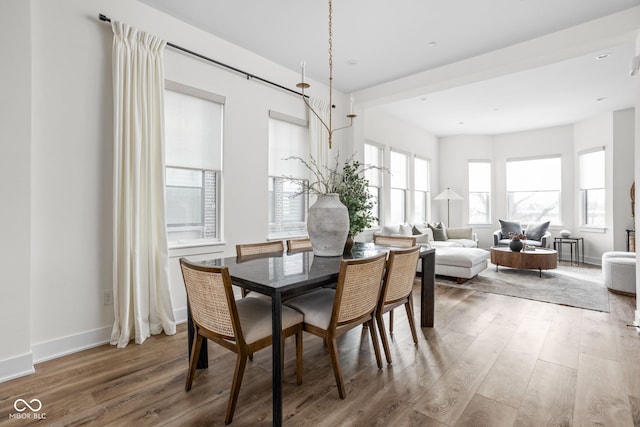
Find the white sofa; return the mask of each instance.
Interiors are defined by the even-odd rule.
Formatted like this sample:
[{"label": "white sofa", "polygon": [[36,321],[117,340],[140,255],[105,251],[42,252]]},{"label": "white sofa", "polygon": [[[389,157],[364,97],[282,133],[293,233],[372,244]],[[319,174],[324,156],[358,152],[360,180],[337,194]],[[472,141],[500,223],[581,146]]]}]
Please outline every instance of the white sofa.
[{"label": "white sofa", "polygon": [[[459,284],[472,278],[482,271],[487,268],[490,254],[487,250],[477,248],[477,237],[472,228],[446,228],[446,240],[435,240],[431,228],[426,224],[416,224],[412,225],[404,224],[395,226],[384,226],[375,234],[397,236],[415,236],[417,244],[427,245],[436,249],[435,258],[435,274],[456,278]],[[418,263],[418,272],[421,272],[421,263]]]},{"label": "white sofa", "polygon": [[435,240],[433,232],[428,224],[420,223],[414,224],[405,224],[386,226],[382,226],[379,232],[374,233],[379,235],[402,236],[411,236],[416,237],[417,244],[427,244],[433,248],[446,247],[471,248],[477,248],[477,244],[478,238],[476,233],[474,233],[472,228],[445,228],[447,240]]}]

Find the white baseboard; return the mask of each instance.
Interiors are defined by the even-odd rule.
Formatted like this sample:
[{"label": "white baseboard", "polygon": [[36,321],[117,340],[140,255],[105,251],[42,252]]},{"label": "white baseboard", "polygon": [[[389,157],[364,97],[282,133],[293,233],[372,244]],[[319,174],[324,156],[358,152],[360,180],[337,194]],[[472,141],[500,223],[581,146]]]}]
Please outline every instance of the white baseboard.
[{"label": "white baseboard", "polygon": [[178,324],[186,323],[187,319],[187,308],[185,307],[186,308],[174,310],[174,317],[177,325]]},{"label": "white baseboard", "polygon": [[23,376],[29,375],[35,372],[33,364],[33,357],[32,352],[8,359],[0,361],[0,383],[14,379]]},{"label": "white baseboard", "polygon": [[[100,328],[43,342],[32,344],[30,353],[6,360],[0,361],[0,383],[6,381],[23,376],[35,373],[34,364],[35,364],[67,355],[109,343],[112,329],[112,325]],[[187,308],[174,310],[175,319],[177,324],[181,324],[187,322]]]},{"label": "white baseboard", "polygon": [[33,359],[35,364],[70,354],[109,343],[112,327],[106,326],[104,327],[75,334],[63,337],[44,342],[32,344]]}]

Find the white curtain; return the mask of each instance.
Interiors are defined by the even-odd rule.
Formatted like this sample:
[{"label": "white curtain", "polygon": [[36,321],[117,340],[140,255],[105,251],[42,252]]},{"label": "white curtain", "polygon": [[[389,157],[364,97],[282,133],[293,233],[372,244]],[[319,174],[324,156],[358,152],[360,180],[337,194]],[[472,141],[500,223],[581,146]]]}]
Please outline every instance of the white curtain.
[{"label": "white curtain", "polygon": [[[310,153],[317,161],[320,166],[327,166],[329,161],[328,136],[328,132],[316,115],[309,111],[309,127],[311,143],[311,148]],[[315,98],[310,98],[310,104],[312,107],[325,123],[329,124],[329,103],[323,100]]]},{"label": "white curtain", "polygon": [[114,305],[115,319],[111,336],[111,344],[124,348],[133,336],[139,345],[152,334],[174,334],[176,329],[170,292],[168,250],[165,215],[164,138],[164,73],[163,52],[166,42],[122,23],[112,22],[113,34],[114,142],[114,220],[113,253]]}]

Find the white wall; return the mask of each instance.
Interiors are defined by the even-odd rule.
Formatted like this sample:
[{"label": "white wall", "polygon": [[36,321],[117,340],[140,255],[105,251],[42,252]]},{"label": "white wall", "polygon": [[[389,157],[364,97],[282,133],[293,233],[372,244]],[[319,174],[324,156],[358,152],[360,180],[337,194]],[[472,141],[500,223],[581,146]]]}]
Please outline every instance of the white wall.
[{"label": "white wall", "polygon": [[[2,224],[11,224],[11,230],[3,230],[0,320],[13,327],[2,329],[0,352],[0,380],[26,372],[36,362],[109,341],[114,307],[103,305],[103,292],[112,288],[112,137],[111,28],[97,19],[99,13],[159,36],[164,39],[292,88],[299,79],[299,71],[286,69],[133,0],[69,0],[59,2],[12,0],[2,3],[0,32],[9,43],[2,44],[3,70],[1,111],[3,140],[13,141],[0,147],[0,170],[11,178],[2,180],[0,191],[4,200],[11,200],[12,210],[0,210]],[[267,236],[267,164],[268,110],[272,109],[302,118],[308,114],[300,97],[230,72],[167,48],[165,52],[166,78],[226,95],[224,162],[222,193],[223,243],[212,247],[186,248],[171,251],[172,295],[178,318],[185,318],[186,301],[176,257],[188,255],[234,254],[235,243],[265,240]],[[349,106],[348,96],[334,91],[335,118],[345,115]],[[328,98],[328,88],[313,81],[309,95]],[[347,146],[347,135],[336,138],[336,150]]]},{"label": "white wall", "polygon": [[[417,156],[429,160],[430,168],[431,190],[433,195],[439,187],[440,166],[438,149],[439,145],[437,138],[425,130],[404,122],[377,109],[366,109],[364,114],[362,138],[355,139],[354,148],[359,153],[363,153],[363,145],[366,141],[384,145],[385,149],[385,164],[388,165],[390,148],[409,154],[411,169],[413,156]],[[383,209],[381,223],[385,224],[384,217],[388,218],[390,213],[390,206],[386,201],[389,197],[389,193],[382,193],[380,204]],[[407,208],[408,222],[412,222],[413,218],[414,206],[410,202]],[[384,174],[384,180],[389,180],[389,174]],[[366,239],[366,236],[361,236],[358,240]],[[411,196],[408,201],[412,202],[413,198]]]},{"label": "white wall", "polygon": [[626,250],[626,230],[634,228],[631,213],[631,202],[630,191],[634,178],[634,124],[635,108],[613,112],[613,181],[612,190],[613,206],[612,210],[613,246],[614,250]]},{"label": "white wall", "polygon": [[[605,230],[596,230],[585,227],[577,229],[571,228],[574,234],[585,238],[585,256],[590,257],[592,262],[598,263],[603,252],[614,249],[614,237],[615,233],[613,219],[614,215],[612,211],[614,205],[613,201],[614,167],[613,120],[613,112],[608,112],[576,124],[574,128],[575,148],[575,162],[578,162],[578,153],[582,151],[605,146],[605,164],[606,172],[605,181],[606,203]],[[578,173],[577,169],[573,178],[577,185],[572,191],[576,192],[576,203],[579,202],[578,193]],[[579,212],[576,208],[573,218],[575,224],[580,224],[579,217]]]},{"label": "white wall", "polygon": [[30,226],[31,206],[30,179],[31,133],[31,82],[29,77],[31,70],[30,2],[22,0],[6,0],[0,3],[0,35],[4,41],[0,46],[0,55],[2,62],[0,85],[0,191],[2,197],[2,207],[0,213],[0,321],[2,326],[0,338],[0,380],[32,372],[29,319],[31,314],[30,300],[31,254],[31,233]]},{"label": "white wall", "polygon": [[[469,160],[488,160],[492,162],[492,174],[495,175],[494,148],[494,138],[490,136],[480,136],[460,135],[440,138],[440,152],[439,161],[442,166],[440,172],[440,186],[433,191],[434,196],[449,187],[464,199],[450,201],[450,209],[451,227],[467,226],[469,208],[467,195],[469,190],[468,167]],[[474,230],[478,235],[480,247],[491,247],[491,236],[496,227],[490,226],[473,225]],[[447,215],[447,201],[433,201],[433,210],[438,212],[438,217],[446,221]],[[492,213],[494,209],[492,205],[491,209]],[[493,184],[496,181],[492,179]]]}]

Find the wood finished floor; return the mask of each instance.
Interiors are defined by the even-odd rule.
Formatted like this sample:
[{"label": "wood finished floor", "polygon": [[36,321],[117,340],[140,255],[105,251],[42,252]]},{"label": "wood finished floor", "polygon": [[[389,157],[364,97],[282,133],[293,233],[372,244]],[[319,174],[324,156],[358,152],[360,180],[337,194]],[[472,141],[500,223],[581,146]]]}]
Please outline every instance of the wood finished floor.
[{"label": "wood finished floor", "polygon": [[[396,310],[395,332],[391,346],[393,363],[378,371],[367,332],[357,328],[338,341],[348,396],[345,400],[339,399],[326,350],[319,338],[304,336],[304,382],[300,387],[295,384],[293,340],[287,340],[284,393],[285,426],[538,426],[640,426],[640,336],[626,324],[632,323],[636,298],[610,294],[610,314],[449,287],[437,287],[436,327],[419,330],[419,346],[413,346],[403,310]],[[123,350],[106,345],[36,365],[36,374],[0,384],[0,426],[26,426],[34,421],[9,419],[15,399],[39,399],[47,419],[39,425],[98,425],[207,426],[222,425],[236,355],[210,343],[210,369],[197,372],[192,391],[183,391],[187,365],[186,328],[182,324],[174,336],[155,336],[142,345],[131,344]],[[271,426],[270,348],[257,353],[247,368],[232,426]]]}]

